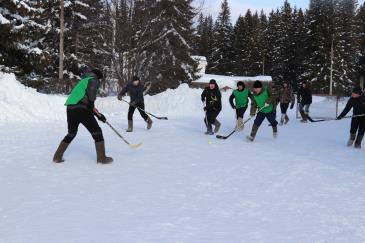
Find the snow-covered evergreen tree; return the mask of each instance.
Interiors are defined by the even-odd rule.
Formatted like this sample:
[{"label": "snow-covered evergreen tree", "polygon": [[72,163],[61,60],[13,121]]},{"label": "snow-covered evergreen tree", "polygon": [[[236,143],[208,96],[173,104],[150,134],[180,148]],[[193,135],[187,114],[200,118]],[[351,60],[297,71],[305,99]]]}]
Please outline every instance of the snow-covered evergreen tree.
[{"label": "snow-covered evergreen tree", "polygon": [[214,30],[214,44],[211,57],[210,56],[210,61],[208,68],[209,72],[220,74],[231,74],[232,72],[233,47],[232,45],[233,29],[231,19],[230,9],[228,5],[228,1],[224,0],[221,5],[221,10],[217,19],[215,23]]},{"label": "snow-covered evergreen tree", "polygon": [[176,88],[181,82],[191,82],[195,77],[195,73],[197,69],[197,64],[191,57],[193,49],[190,42],[193,38],[193,19],[195,14],[191,0],[164,0],[156,1],[152,0],[150,1],[144,1],[139,4],[140,11],[139,22],[145,23],[137,26],[134,47],[132,51],[134,58],[135,65],[134,74],[139,75],[143,81],[152,83],[151,93],[155,93],[163,91],[169,88]]},{"label": "snow-covered evergreen tree", "polygon": [[27,0],[19,0],[15,1],[5,1],[1,3],[0,12],[0,35],[6,37],[1,40],[0,45],[0,65],[2,64],[6,66],[11,67],[21,75],[39,71],[40,64],[44,58],[43,55],[43,50],[41,49],[42,37],[41,35],[46,27],[37,22],[39,16],[43,11],[43,10],[37,1]]}]

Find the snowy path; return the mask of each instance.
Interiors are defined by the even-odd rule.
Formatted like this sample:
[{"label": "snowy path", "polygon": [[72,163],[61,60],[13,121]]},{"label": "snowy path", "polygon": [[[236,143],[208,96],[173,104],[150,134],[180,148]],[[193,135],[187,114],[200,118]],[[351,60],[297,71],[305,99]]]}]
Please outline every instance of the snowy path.
[{"label": "snowy path", "polygon": [[[211,137],[212,144],[208,144],[208,137],[202,135],[203,127],[201,118],[173,118],[169,121],[155,121],[153,131],[144,131],[144,124],[138,119],[135,133],[126,135],[133,142],[144,141],[143,146],[138,150],[129,150],[106,126],[102,125],[106,140],[108,154],[114,157],[115,162],[111,165],[103,166],[96,164],[92,140],[83,127],[65,155],[67,162],[58,165],[51,163],[52,154],[66,131],[66,124],[61,122],[54,124],[0,123],[0,161],[0,242],[203,242],[365,242],[365,150],[355,150],[344,147],[350,121],[304,124],[292,120],[288,126],[279,130],[279,138],[274,140],[271,135],[271,128],[265,124],[259,132],[256,142],[251,144],[243,139],[251,127],[251,123],[246,127],[245,132],[222,142]],[[222,133],[230,132],[232,121],[231,116],[224,115]],[[120,130],[125,129],[125,123],[112,118],[112,122]]]}]

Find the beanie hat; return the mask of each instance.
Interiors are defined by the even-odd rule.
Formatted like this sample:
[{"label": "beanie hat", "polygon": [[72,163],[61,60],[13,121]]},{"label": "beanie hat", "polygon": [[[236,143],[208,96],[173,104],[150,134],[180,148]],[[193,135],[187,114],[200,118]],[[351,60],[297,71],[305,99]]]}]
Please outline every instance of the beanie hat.
[{"label": "beanie hat", "polygon": [[360,95],[362,94],[362,89],[360,87],[356,87],[352,90],[352,94],[353,93]]},{"label": "beanie hat", "polygon": [[216,80],[212,79],[209,81],[209,84],[213,84],[217,85],[217,84]]},{"label": "beanie hat", "polygon": [[258,81],[255,81],[253,87],[256,88],[262,88],[263,86],[262,82]]},{"label": "beanie hat", "polygon": [[93,69],[92,72],[93,73],[97,76],[98,79],[103,79],[103,73],[98,69]]},{"label": "beanie hat", "polygon": [[245,88],[245,86],[244,82],[240,81],[237,83],[237,87],[239,86],[243,86],[241,87]]},{"label": "beanie hat", "polygon": [[132,82],[136,81],[140,81],[139,77],[137,76],[133,76],[132,81]]}]

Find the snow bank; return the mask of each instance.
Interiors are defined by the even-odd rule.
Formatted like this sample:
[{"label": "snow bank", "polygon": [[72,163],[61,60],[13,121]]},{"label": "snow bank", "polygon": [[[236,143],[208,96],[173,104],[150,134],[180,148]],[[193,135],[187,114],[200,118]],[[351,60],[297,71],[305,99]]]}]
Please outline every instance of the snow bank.
[{"label": "snow bank", "polygon": [[65,111],[63,104],[66,98],[60,96],[51,95],[53,96],[38,93],[35,89],[29,88],[23,85],[17,81],[14,74],[10,74],[0,73],[0,121],[40,121],[52,119],[64,119]]},{"label": "snow bank", "polygon": [[[61,120],[66,120],[64,103],[67,97],[60,95],[49,95],[37,93],[35,89],[27,87],[17,81],[14,74],[10,74],[0,73],[0,121],[28,121],[35,122]],[[190,88],[185,84],[174,90],[169,90],[158,95],[145,97],[146,103],[146,110],[154,114],[164,116],[202,116],[202,104],[200,100],[201,90]],[[98,98],[96,102],[97,108],[107,116],[116,116],[125,118],[128,111],[128,105],[120,101],[114,96],[110,97]],[[223,94],[224,106],[229,107],[228,100],[229,92]],[[127,96],[125,99],[130,100]]]},{"label": "snow bank", "polygon": [[[46,121],[65,120],[66,118],[64,103],[67,97],[60,95],[52,95],[40,94],[33,89],[25,86],[17,81],[14,74],[8,74],[0,73],[0,121],[14,121],[37,122]],[[201,117],[205,115],[202,110],[203,106],[200,97],[202,89],[190,89],[186,83],[174,90],[168,90],[163,93],[153,96],[145,96],[146,110],[156,115],[172,117]],[[125,119],[128,111],[128,105],[118,100],[115,96],[103,98],[98,98],[96,102],[96,107],[103,113],[109,117],[120,117]],[[330,100],[324,97],[314,97],[314,103],[311,107],[311,114],[315,117],[336,117],[336,107],[335,100]],[[229,102],[229,96],[232,91],[222,92],[223,111],[221,115],[232,114]],[[344,105],[344,100],[340,104],[340,110]],[[129,96],[124,98],[129,101]],[[137,119],[141,118],[137,115]]]}]

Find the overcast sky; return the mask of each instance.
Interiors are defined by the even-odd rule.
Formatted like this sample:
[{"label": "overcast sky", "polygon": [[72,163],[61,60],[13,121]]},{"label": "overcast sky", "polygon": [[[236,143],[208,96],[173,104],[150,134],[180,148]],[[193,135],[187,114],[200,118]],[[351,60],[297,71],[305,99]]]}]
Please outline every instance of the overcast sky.
[{"label": "overcast sky", "polygon": [[[275,9],[283,5],[284,0],[228,0],[231,9],[232,19],[234,22],[240,14],[244,14],[248,9],[255,11],[261,11],[261,9],[268,13],[273,9]],[[212,14],[214,18],[219,14],[220,7],[222,0],[195,0],[195,4],[198,6],[202,6],[202,10],[205,15]],[[308,8],[309,4],[309,0],[289,0],[290,4],[299,8],[304,8],[302,9]],[[359,4],[363,4],[365,0],[358,0]]]}]

